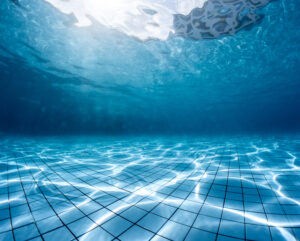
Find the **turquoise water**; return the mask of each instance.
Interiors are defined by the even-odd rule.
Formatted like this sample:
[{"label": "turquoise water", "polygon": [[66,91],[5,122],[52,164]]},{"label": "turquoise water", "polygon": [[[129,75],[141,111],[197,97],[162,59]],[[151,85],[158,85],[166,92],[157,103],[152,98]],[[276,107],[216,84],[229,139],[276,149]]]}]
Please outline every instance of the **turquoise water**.
[{"label": "turquoise water", "polygon": [[300,121],[300,28],[300,4],[295,0],[114,0],[110,1],[98,0],[1,0],[0,5],[0,240],[101,240],[269,240],[300,240],[299,137]]},{"label": "turquoise water", "polygon": [[1,218],[0,240],[7,240],[138,240],[299,240],[300,234],[300,193],[299,180],[300,172],[299,161],[300,139],[294,136],[268,137],[230,137],[201,138],[132,137],[120,138],[78,137],[1,138],[0,208]]},{"label": "turquoise water", "polygon": [[[157,36],[163,39],[143,40],[137,27],[128,25],[136,31],[118,30],[123,22],[114,20],[114,26],[100,24],[94,17],[90,17],[93,24],[79,27],[75,14],[82,8],[67,6],[66,14],[52,3],[38,0],[26,1],[19,1],[19,6],[7,0],[3,0],[0,5],[0,63],[1,78],[0,97],[2,117],[0,127],[4,131],[41,134],[72,133],[104,133],[108,134],[131,133],[187,133],[208,134],[252,132],[261,131],[292,131],[299,130],[300,117],[299,108],[299,49],[300,33],[298,25],[299,21],[299,4],[294,0],[273,1],[256,11],[260,15],[265,15],[258,21],[245,27],[229,36],[196,40],[190,38]],[[157,9],[168,9],[167,1],[158,1],[166,4]],[[101,0],[102,6],[92,8],[100,11],[105,4]],[[145,35],[154,38],[157,34],[150,32]],[[165,21],[156,20],[164,28]]]}]

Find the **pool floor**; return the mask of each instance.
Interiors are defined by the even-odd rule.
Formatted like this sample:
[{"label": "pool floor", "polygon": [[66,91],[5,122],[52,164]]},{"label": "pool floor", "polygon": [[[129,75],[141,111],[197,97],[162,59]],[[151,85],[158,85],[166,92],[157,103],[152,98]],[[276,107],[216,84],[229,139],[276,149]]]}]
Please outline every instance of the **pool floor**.
[{"label": "pool floor", "polygon": [[31,138],[2,136],[0,142],[0,240],[129,240],[265,240],[300,240],[300,138],[292,137],[261,137],[257,136],[192,138],[162,137],[106,137],[69,137],[49,138],[41,137]]}]

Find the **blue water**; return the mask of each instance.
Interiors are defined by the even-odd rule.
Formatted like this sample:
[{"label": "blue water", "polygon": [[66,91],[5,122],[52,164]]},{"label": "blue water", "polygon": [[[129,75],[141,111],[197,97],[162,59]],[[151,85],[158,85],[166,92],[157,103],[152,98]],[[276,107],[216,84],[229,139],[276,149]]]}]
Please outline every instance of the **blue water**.
[{"label": "blue water", "polygon": [[111,134],[128,133],[222,133],[265,131],[290,131],[299,130],[300,111],[299,51],[300,31],[298,25],[300,16],[299,5],[296,0],[284,1],[274,1],[258,11],[265,16],[260,21],[232,35],[214,39],[194,40],[187,38],[172,38],[163,41],[155,40],[145,42],[95,23],[87,27],[80,28],[73,25],[74,17],[62,13],[51,5],[39,0],[23,1],[19,7],[7,0],[2,0],[0,6],[0,58],[1,84],[0,89],[1,117],[0,128],[5,131],[35,133],[101,133]]},{"label": "blue water", "polygon": [[300,234],[300,133],[300,5],[297,0],[206,0],[135,0],[86,0],[82,1],[42,0],[1,0],[0,5],[0,240],[231,240],[300,240]]},{"label": "blue water", "polygon": [[114,240],[186,240],[300,240],[300,188],[299,183],[300,169],[299,165],[300,145],[300,137],[290,136],[272,137],[245,136],[236,138],[222,137],[207,138],[131,137],[77,137],[1,138],[0,209],[0,240]]}]

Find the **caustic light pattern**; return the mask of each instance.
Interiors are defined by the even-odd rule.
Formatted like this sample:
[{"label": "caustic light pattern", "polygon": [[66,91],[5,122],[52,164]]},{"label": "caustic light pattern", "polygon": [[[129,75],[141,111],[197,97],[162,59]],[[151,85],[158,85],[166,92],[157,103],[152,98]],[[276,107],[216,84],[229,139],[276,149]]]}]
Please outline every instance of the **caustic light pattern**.
[{"label": "caustic light pattern", "polygon": [[0,240],[163,240],[297,240],[300,236],[300,188],[299,183],[300,169],[298,163],[300,140],[295,138],[263,138],[254,138],[218,139],[152,139],[140,138],[119,140],[111,138],[107,139],[79,140],[74,144],[74,138],[58,139],[44,139],[2,138],[0,153],[1,160],[0,165]]}]

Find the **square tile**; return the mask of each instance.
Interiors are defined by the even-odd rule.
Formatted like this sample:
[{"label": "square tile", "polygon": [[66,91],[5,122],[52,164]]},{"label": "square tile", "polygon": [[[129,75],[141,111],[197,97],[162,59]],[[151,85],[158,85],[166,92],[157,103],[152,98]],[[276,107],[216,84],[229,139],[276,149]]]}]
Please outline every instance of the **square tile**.
[{"label": "square tile", "polygon": [[73,240],[75,238],[71,233],[66,227],[61,227],[59,228],[54,230],[50,232],[43,235],[43,237],[45,240],[45,241],[62,240],[66,241]]},{"label": "square tile", "polygon": [[109,241],[113,239],[113,236],[111,235],[103,229],[99,227],[96,227],[96,228],[90,231],[79,237],[79,241],[91,241],[98,240],[105,241]]},{"label": "square tile", "polygon": [[171,218],[170,220],[174,221],[175,222],[190,226],[192,225],[197,215],[194,213],[193,213],[179,209],[178,209]]},{"label": "square tile", "polygon": [[68,224],[68,227],[76,237],[77,237],[89,231],[97,226],[97,224],[96,224],[92,221],[86,217],[84,217],[72,223]]},{"label": "square tile", "polygon": [[200,241],[198,240],[204,241],[208,241],[215,240],[216,238],[216,234],[215,234],[205,231],[193,228],[192,228],[188,234],[188,235],[185,240],[188,241]]},{"label": "square tile", "polygon": [[139,225],[153,232],[157,232],[167,221],[168,220],[164,218],[151,213],[150,213],[143,217],[143,219],[138,222]]},{"label": "square tile", "polygon": [[198,215],[194,224],[193,225],[195,228],[207,231],[214,233],[217,233],[219,227],[220,219],[212,217],[210,217],[202,215]]},{"label": "square tile", "polygon": [[36,224],[30,224],[16,229],[15,228],[13,232],[14,232],[15,239],[16,241],[20,240],[24,240],[31,239],[31,238],[39,236],[39,233],[35,225]]},{"label": "square tile", "polygon": [[187,234],[189,230],[189,227],[181,224],[176,223],[172,221],[168,221],[161,229],[158,233],[158,235],[160,235],[166,238],[176,241],[183,240]]},{"label": "square tile", "polygon": [[118,236],[126,230],[131,226],[132,226],[132,223],[128,221],[121,217],[117,216],[116,216],[102,225],[103,228],[114,236],[116,237]]},{"label": "square tile", "polygon": [[225,220],[222,220],[220,226],[219,233],[223,235],[229,236],[237,238],[244,239],[245,228],[243,223],[234,222]]},{"label": "square tile", "polygon": [[131,241],[150,240],[154,235],[154,233],[148,231],[136,225],[132,227],[120,236],[119,239],[123,241]]}]

